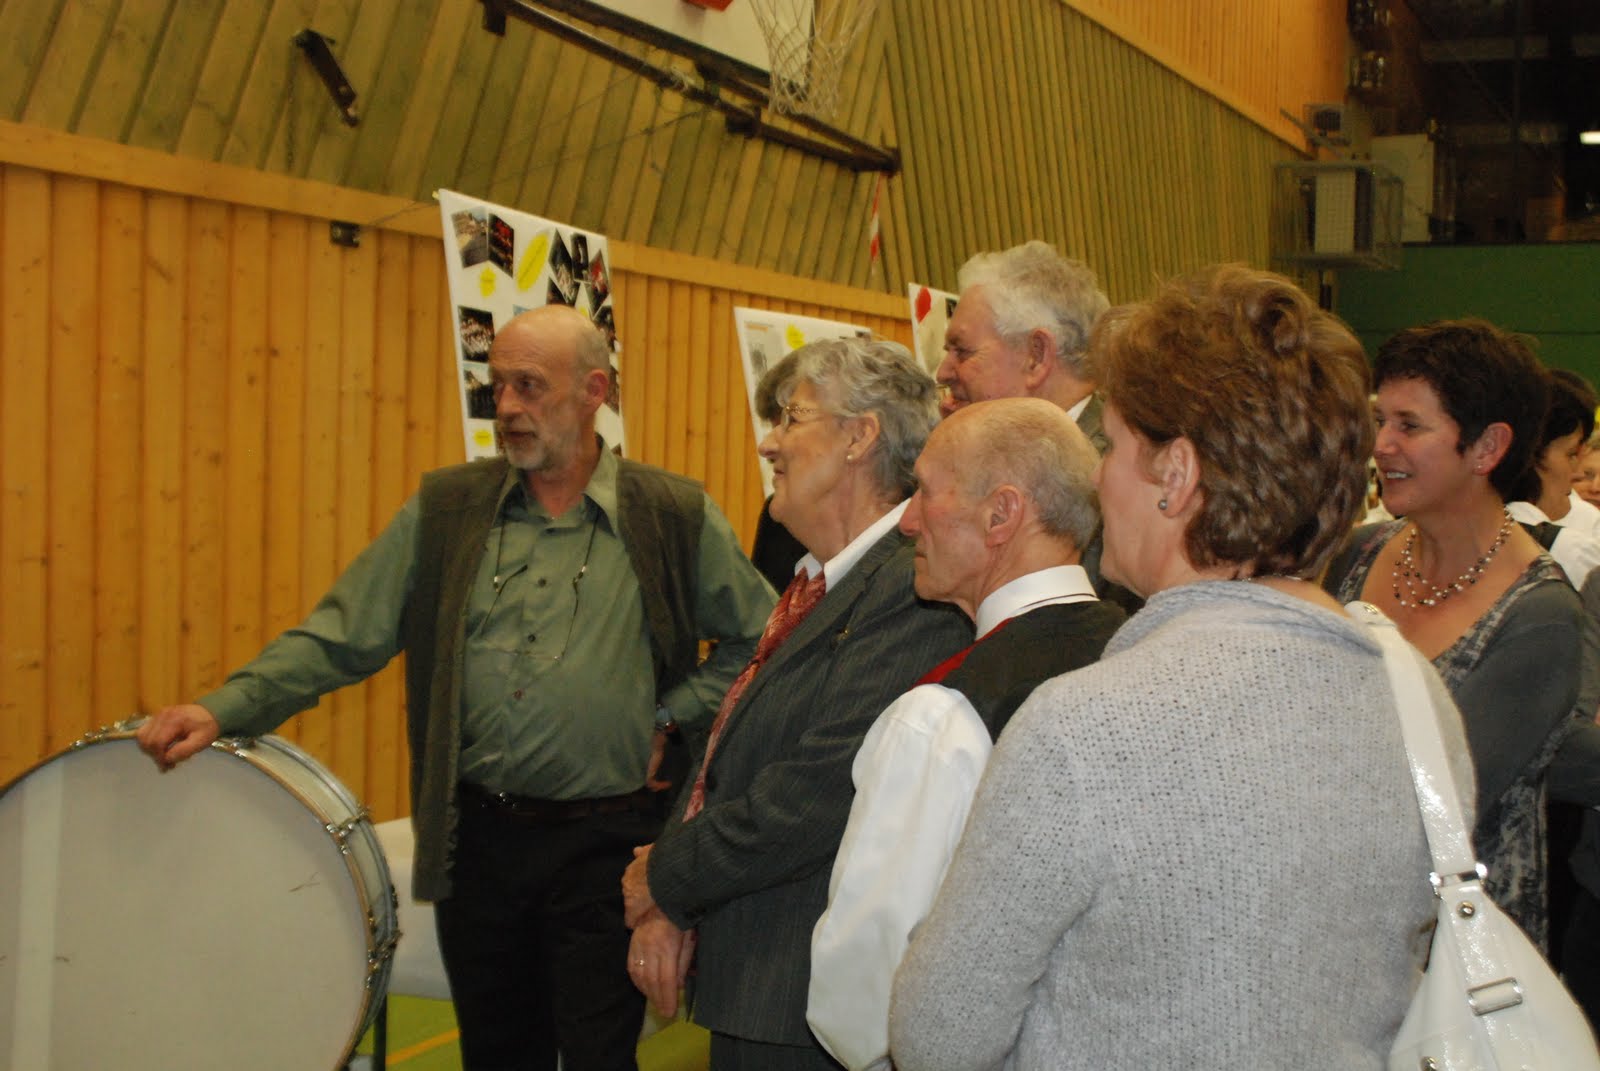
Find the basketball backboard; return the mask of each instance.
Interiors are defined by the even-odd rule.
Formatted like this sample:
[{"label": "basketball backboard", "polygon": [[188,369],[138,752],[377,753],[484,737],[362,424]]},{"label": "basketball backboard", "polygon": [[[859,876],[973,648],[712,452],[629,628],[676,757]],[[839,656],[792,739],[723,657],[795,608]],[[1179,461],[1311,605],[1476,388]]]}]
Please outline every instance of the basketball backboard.
[{"label": "basketball backboard", "polygon": [[[735,66],[744,68],[746,77],[763,78],[770,70],[766,40],[749,0],[732,0],[724,10],[717,10],[684,0],[532,0],[537,3],[648,41],[653,35],[671,40],[657,42],[670,50],[694,59],[698,50],[732,61]],[[795,3],[794,25],[810,20],[810,3]],[[672,41],[684,47],[671,48]]]}]

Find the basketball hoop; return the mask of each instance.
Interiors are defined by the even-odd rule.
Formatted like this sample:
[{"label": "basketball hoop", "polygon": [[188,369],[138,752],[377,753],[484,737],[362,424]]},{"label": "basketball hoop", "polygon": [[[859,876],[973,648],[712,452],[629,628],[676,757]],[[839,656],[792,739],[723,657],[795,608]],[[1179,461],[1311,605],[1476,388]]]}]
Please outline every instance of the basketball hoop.
[{"label": "basketball hoop", "polygon": [[878,0],[747,0],[765,39],[769,54],[770,104],[779,113],[829,119],[838,108],[843,62],[870,22],[878,6]]}]

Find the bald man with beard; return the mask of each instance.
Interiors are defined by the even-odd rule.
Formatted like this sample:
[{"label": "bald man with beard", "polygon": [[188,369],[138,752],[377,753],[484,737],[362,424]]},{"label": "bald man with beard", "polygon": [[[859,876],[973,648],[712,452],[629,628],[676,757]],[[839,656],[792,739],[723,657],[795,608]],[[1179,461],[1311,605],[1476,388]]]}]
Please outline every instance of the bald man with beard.
[{"label": "bald man with beard", "polygon": [[[666,802],[651,786],[669,734],[708,721],[754,648],[776,596],[745,558],[730,525],[698,484],[662,470],[618,458],[596,437],[595,418],[610,385],[610,345],[586,317],[567,307],[546,305],[503,324],[490,349],[488,367],[503,455],[431,472],[385,530],[347,569],[310,615],[199,702],[162,709],[139,730],[140,746],[168,770],[220,736],[264,734],[337,687],[363,680],[405,651],[414,834],[414,896],[435,902],[439,939],[459,1023],[465,1068],[555,1070],[559,1052],[567,1071],[633,1071],[644,1003],[625,971],[628,942],[618,884],[634,845],[654,839]],[[696,665],[701,640],[716,643],[708,660]]]}]

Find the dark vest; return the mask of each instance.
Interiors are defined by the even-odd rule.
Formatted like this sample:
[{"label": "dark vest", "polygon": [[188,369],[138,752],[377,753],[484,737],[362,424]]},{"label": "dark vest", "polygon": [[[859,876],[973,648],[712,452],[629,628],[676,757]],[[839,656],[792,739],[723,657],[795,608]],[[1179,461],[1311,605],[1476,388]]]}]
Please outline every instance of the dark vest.
[{"label": "dark vest", "polygon": [[1097,661],[1107,643],[1126,618],[1121,608],[1101,600],[1042,606],[1004,623],[973,646],[962,663],[938,683],[959,692],[969,701],[989,731],[992,739],[996,739],[1019,706],[1046,680]]},{"label": "dark vest", "polygon": [[[405,653],[413,819],[416,834],[415,891],[419,899],[438,899],[449,894],[448,866],[455,825],[454,801],[461,740],[462,650],[467,599],[497,514],[496,505],[509,466],[499,457],[426,473],[419,494],[419,527],[411,593],[402,616],[401,637]],[[689,479],[646,465],[621,459],[617,482],[619,532],[641,591],[659,695],[681,682],[695,667],[699,646],[694,611],[704,500],[700,486]]]}]

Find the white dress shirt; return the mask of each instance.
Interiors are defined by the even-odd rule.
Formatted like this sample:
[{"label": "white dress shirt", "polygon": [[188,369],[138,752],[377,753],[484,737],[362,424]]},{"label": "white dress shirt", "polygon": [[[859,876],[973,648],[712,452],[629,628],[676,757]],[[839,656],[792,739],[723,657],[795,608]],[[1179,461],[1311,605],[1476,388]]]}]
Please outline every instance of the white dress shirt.
[{"label": "white dress shirt", "polygon": [[[1552,522],[1562,529],[1549,548],[1549,553],[1567,574],[1569,581],[1575,589],[1581,589],[1590,572],[1600,564],[1600,540],[1580,523],[1574,524],[1568,522],[1584,520],[1572,510],[1560,521]],[[1550,518],[1534,504],[1524,501],[1507,503],[1507,510],[1515,521],[1526,524],[1550,523]],[[1593,506],[1583,503],[1585,507],[1600,514]]]},{"label": "white dress shirt", "polygon": [[832,590],[843,579],[870,548],[897,526],[909,503],[907,499],[898,504],[860,533],[838,553],[825,563],[820,562],[809,550],[796,564],[795,572],[805,569],[809,577],[815,578],[820,567],[826,578],[826,590]]},{"label": "white dress shirt", "polygon": [[[888,1013],[893,978],[915,926],[926,916],[953,854],[992,747],[988,729],[963,694],[937,684],[922,684],[903,694],[882,713],[865,738],[852,767],[856,794],[830,880],[829,905],[814,929],[807,1021],[825,1048],[850,1070],[888,1068]],[[979,606],[975,623],[980,639],[1006,620],[1046,605],[1095,599],[1086,571],[1074,565],[1045,569],[1013,580],[989,595]]]},{"label": "white dress shirt", "polygon": [[1580,497],[1576,491],[1569,491],[1569,512],[1557,523],[1564,526],[1576,528],[1593,537],[1600,538],[1600,509]]}]

